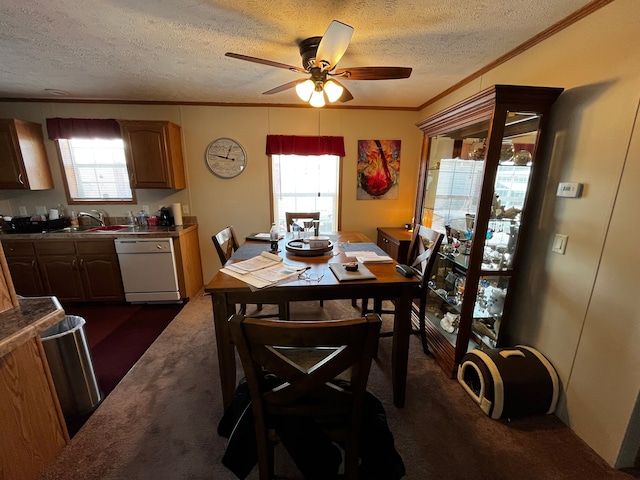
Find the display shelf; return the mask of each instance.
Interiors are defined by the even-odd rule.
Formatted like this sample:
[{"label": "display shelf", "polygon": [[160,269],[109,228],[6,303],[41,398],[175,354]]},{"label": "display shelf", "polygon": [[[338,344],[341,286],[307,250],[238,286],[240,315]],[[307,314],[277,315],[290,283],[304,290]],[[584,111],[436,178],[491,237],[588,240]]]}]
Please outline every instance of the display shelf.
[{"label": "display shelf", "polygon": [[[419,123],[418,127],[424,132],[423,157],[421,161],[414,218],[421,224],[446,234],[429,282],[427,336],[434,355],[451,376],[455,376],[461,357],[472,348],[493,348],[504,345],[508,338],[508,322],[513,306],[513,293],[517,288],[518,266],[523,253],[527,229],[531,228],[540,207],[542,184],[548,164],[540,153],[543,144],[551,106],[563,90],[559,88],[495,85]],[[456,323],[452,332],[451,325],[445,322]]]}]

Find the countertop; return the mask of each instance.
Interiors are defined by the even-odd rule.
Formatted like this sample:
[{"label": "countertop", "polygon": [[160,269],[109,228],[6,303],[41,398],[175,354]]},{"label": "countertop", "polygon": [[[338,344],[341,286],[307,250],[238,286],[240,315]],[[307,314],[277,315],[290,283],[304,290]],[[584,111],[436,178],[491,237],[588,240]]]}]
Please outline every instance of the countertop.
[{"label": "countertop", "polygon": [[48,297],[32,297],[19,299],[19,306],[0,313],[0,358],[5,355],[65,318],[65,312],[56,297],[46,296]]},{"label": "countertop", "polygon": [[97,233],[86,231],[58,231],[34,233],[1,233],[0,240],[40,240],[45,239],[49,240],[70,239],[112,239],[120,237],[129,237],[139,235],[151,238],[178,237],[197,228],[197,224],[180,226],[134,226],[120,231],[105,233]]}]

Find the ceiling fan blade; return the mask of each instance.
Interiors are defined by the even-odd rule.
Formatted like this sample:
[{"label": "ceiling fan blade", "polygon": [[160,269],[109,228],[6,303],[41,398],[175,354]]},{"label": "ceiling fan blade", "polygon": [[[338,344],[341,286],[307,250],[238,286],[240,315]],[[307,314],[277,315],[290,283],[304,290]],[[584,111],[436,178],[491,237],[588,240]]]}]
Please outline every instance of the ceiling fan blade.
[{"label": "ceiling fan blade", "polygon": [[324,70],[332,70],[344,54],[348,46],[354,31],[353,27],[336,20],[333,20],[327,29],[318,46],[316,54],[316,65]]},{"label": "ceiling fan blade", "polygon": [[298,83],[306,81],[306,79],[301,79],[303,80],[295,80],[279,86],[265,92],[262,93],[265,94],[273,94],[281,92],[291,88],[295,87]]},{"label": "ceiling fan blade", "polygon": [[302,68],[289,65],[273,61],[263,59],[230,52],[226,52],[225,56],[232,58],[243,60],[251,62],[279,68],[287,69],[291,71],[300,73],[307,74],[308,72]]},{"label": "ceiling fan blade", "polygon": [[355,67],[353,68],[342,68],[330,73],[333,76],[340,76],[342,80],[385,80],[409,78],[413,69],[409,67]]}]

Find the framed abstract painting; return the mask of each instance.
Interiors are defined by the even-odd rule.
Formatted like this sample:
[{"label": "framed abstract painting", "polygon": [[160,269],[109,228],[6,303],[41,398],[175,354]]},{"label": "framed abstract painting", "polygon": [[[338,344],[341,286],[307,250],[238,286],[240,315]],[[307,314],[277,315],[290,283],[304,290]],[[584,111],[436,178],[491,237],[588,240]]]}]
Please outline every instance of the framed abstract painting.
[{"label": "framed abstract painting", "polygon": [[380,199],[397,199],[400,173],[400,140],[358,140],[357,188],[357,200]]}]

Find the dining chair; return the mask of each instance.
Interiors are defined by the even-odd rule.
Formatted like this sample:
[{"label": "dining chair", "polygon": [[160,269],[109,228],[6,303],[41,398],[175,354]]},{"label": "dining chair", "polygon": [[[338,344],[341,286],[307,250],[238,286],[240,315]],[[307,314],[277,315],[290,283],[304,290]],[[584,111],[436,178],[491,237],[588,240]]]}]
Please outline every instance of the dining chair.
[{"label": "dining chair", "polygon": [[[230,259],[233,254],[239,247],[239,243],[233,226],[228,226],[212,237],[212,241],[218,254],[222,267]],[[286,319],[289,319],[289,306],[286,304],[278,304],[279,310],[279,315],[273,314],[263,315],[266,317],[280,316]],[[242,314],[246,314],[246,304],[240,304],[240,311]],[[262,304],[255,304],[258,311],[262,311]]]},{"label": "dining chair", "polygon": [[[320,212],[312,212],[308,213],[296,212],[285,212],[287,231],[290,232],[291,230],[291,226],[294,220],[308,219],[315,220],[320,220]],[[301,227],[305,227],[302,224]]]},{"label": "dining chair", "polygon": [[[229,328],[243,365],[253,412],[258,454],[259,479],[265,480],[274,478],[274,448],[278,433],[276,426],[281,422],[294,417],[296,423],[311,420],[345,449],[343,466],[344,478],[355,480],[358,475],[360,432],[366,386],[381,324],[380,316],[368,313],[365,317],[345,320],[300,321],[267,320],[234,315],[229,320]],[[273,386],[273,374],[280,380],[278,386]],[[336,377],[348,379],[348,383],[335,382]],[[321,463],[326,458],[318,458]]]},{"label": "dining chair", "polygon": [[[429,353],[426,335],[426,307],[428,291],[428,284],[437,255],[445,235],[422,225],[416,224],[408,252],[408,264],[419,281],[414,298],[418,300],[418,315],[419,325],[418,329],[412,329],[412,333],[420,335],[424,352]],[[377,314],[395,314],[395,310],[383,309],[381,300],[375,300],[373,310]],[[362,298],[362,315],[368,314],[368,298]],[[392,336],[394,332],[382,332],[379,337],[387,337]]]}]

